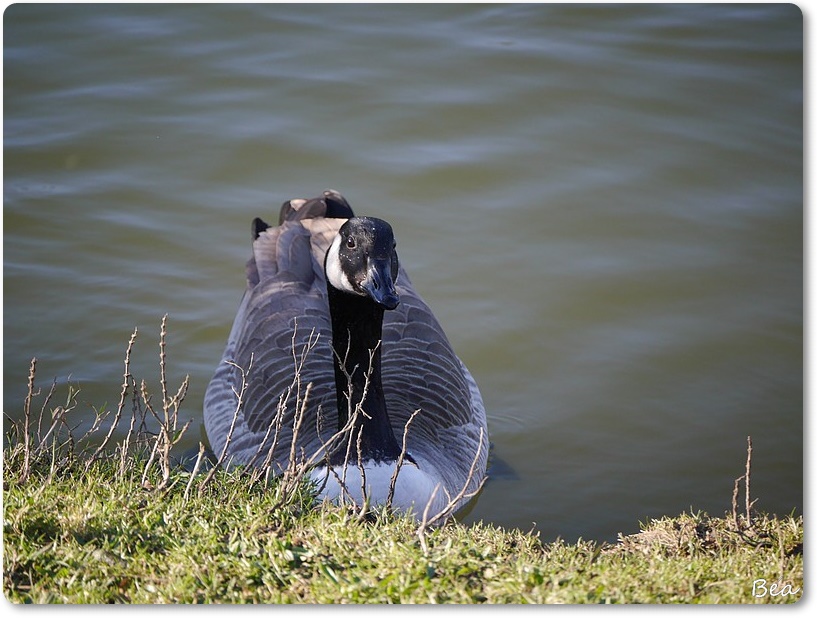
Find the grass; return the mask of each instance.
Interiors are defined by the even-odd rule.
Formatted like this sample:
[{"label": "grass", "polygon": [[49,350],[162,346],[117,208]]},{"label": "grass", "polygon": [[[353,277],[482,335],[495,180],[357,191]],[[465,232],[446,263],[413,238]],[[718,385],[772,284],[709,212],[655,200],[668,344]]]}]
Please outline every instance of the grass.
[{"label": "grass", "polygon": [[[536,534],[479,523],[465,526],[453,520],[433,528],[382,509],[368,511],[317,502],[307,482],[283,482],[239,469],[192,472],[173,462],[173,447],[183,431],[174,421],[183,397],[181,387],[173,396],[164,384],[153,414],[145,403],[151,399],[144,384],[137,389],[126,362],[120,406],[99,417],[91,430],[77,437],[69,420],[73,406],[70,390],[65,405],[50,407],[55,390],[37,396],[33,374],[23,422],[7,419],[3,458],[3,590],[11,603],[705,603],[734,604],[797,602],[803,589],[803,516],[775,517],[752,512],[747,494],[745,513],[711,517],[704,513],[686,513],[644,523],[639,534],[623,537],[616,543],[544,541]],[[115,421],[129,426],[125,436],[115,442],[110,426]],[[127,423],[124,403],[131,392],[131,420]]]}]

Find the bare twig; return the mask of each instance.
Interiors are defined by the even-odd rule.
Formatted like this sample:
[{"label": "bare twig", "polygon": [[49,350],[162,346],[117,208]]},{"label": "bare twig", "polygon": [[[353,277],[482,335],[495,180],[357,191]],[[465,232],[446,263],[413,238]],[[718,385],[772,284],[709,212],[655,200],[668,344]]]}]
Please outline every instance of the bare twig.
[{"label": "bare twig", "polygon": [[201,493],[210,482],[218,469],[223,463],[230,445],[237,420],[244,404],[244,398],[248,385],[248,375],[251,371],[254,359],[254,354],[251,354],[249,364],[246,370],[232,361],[224,361],[241,372],[241,385],[238,391],[233,387],[233,391],[237,398],[235,409],[224,445],[220,454],[214,466],[212,467],[203,481],[199,486],[198,491]]},{"label": "bare twig", "polygon": [[[49,470],[49,474],[45,484],[47,484],[51,482],[56,472],[57,456],[58,452],[57,441],[57,435],[56,432],[52,441],[51,456],[51,462]],[[63,422],[62,417],[64,415],[65,409],[60,406],[55,412],[52,424],[51,429],[57,428],[59,424]]]},{"label": "bare twig", "polygon": [[133,433],[136,421],[136,415],[138,403],[138,393],[136,386],[135,380],[131,375],[129,382],[132,389],[132,397],[131,420],[126,434],[120,446],[120,457],[119,478],[123,477],[125,473],[127,458],[129,451],[131,437]]},{"label": "bare twig", "polygon": [[363,426],[361,425],[357,433],[356,447],[357,455],[357,465],[360,476],[361,492],[361,502],[359,506],[358,520],[362,520],[368,509],[369,500],[366,482],[366,474],[363,460],[362,445]]},{"label": "bare twig", "polygon": [[744,518],[746,527],[752,527],[752,519],[751,510],[756,501],[751,499],[750,487],[751,483],[751,471],[752,443],[751,436],[747,436],[747,454],[744,474],[735,479],[732,497],[732,521],[736,530],[741,530],[742,526],[738,512],[738,502],[740,482],[744,480],[745,494],[745,509]]},{"label": "bare twig", "polygon": [[67,410],[62,406],[58,406],[51,412],[52,419],[48,429],[45,435],[38,439],[38,444],[33,452],[38,453],[44,449],[53,432],[55,434],[52,442],[52,446],[56,443],[57,439],[56,433]]},{"label": "bare twig", "polygon": [[162,416],[158,414],[154,408],[144,379],[141,384],[141,395],[146,407],[159,424],[159,430],[154,440],[150,456],[143,472],[143,485],[147,486],[147,474],[154,461],[158,462],[162,477],[158,488],[163,489],[169,481],[171,469],[170,454],[172,448],[182,437],[191,423],[191,418],[178,432],[178,411],[187,391],[189,383],[189,375],[184,378],[176,394],[172,397],[168,397],[166,378],[165,359],[166,315],[162,322],[162,327],[160,337],[160,380],[163,397],[162,404]]},{"label": "bare twig", "polygon": [[738,513],[738,501],[740,486],[740,482],[745,478],[745,474],[735,479],[732,497],[732,518],[734,527],[739,530],[740,529],[740,525]]},{"label": "bare twig", "polygon": [[[45,415],[47,407],[56,390],[57,380],[55,377],[41,407],[38,422],[37,432],[38,444],[38,450],[46,440],[47,438],[41,437],[42,421]],[[53,422],[50,424],[49,433],[54,426]]]},{"label": "bare twig", "polygon": [[119,422],[124,407],[128,389],[132,377],[130,373],[130,359],[131,351],[137,335],[136,327],[131,335],[127,346],[124,363],[123,380],[116,414],[107,434],[102,442],[97,448],[93,454],[87,461],[85,467],[86,474],[90,467],[100,454],[106,447]]},{"label": "bare twig", "polygon": [[308,401],[312,386],[312,382],[309,382],[306,387],[306,391],[300,405],[297,409],[293,423],[292,437],[290,447],[289,464],[284,473],[284,478],[283,483],[286,488],[293,488],[299,482],[303,472],[303,467],[298,465],[297,450],[297,441],[305,414]]},{"label": "bare twig", "polygon": [[[69,385],[68,390],[68,394],[64,405],[59,405],[51,411],[51,419],[49,427],[44,436],[38,437],[38,442],[31,454],[37,456],[49,446],[49,438],[52,452],[52,466],[49,478],[53,477],[55,460],[57,447],[60,437],[60,428],[64,427],[68,434],[67,442],[71,443],[71,448],[68,452],[73,453],[73,439],[70,426],[68,425],[67,418],[68,414],[77,406],[76,394],[79,392]],[[54,390],[55,380],[49,393],[46,399],[50,399]],[[40,416],[44,416],[44,405]],[[60,451],[63,445],[60,445]]]},{"label": "bare twig", "polygon": [[751,510],[752,504],[750,491],[751,469],[752,443],[751,436],[747,436],[747,455],[745,473],[745,517],[748,526],[751,526],[752,521],[751,514]]},{"label": "bare twig", "polygon": [[77,443],[90,442],[92,437],[102,426],[104,421],[109,415],[109,413],[103,405],[100,409],[92,406],[95,416],[92,424],[90,428],[86,430],[84,434],[77,440]]},{"label": "bare twig", "polygon": [[430,519],[428,518],[428,514],[431,503],[432,504],[437,492],[437,487],[429,499],[424,510],[423,517],[417,530],[417,534],[419,538],[424,551],[427,552],[427,548],[424,537],[427,529],[441,521],[443,521],[451,516],[461,503],[477,495],[481,490],[487,478],[482,478],[477,486],[474,490],[469,492],[468,488],[472,481],[476,470],[476,466],[480,458],[483,446],[484,430],[480,427],[479,446],[471,464],[468,475],[461,489],[454,498],[449,498],[445,507]]},{"label": "bare twig", "polygon": [[393,475],[391,476],[389,491],[386,506],[390,510],[393,500],[398,476],[403,464],[405,456],[407,453],[407,437],[409,428],[414,419],[420,413],[420,409],[416,409],[408,419],[404,426],[401,451],[398,457]]},{"label": "bare twig", "polygon": [[[46,427],[44,419],[48,418],[49,406],[57,390],[57,379],[54,380],[42,403],[38,419],[32,418],[33,399],[41,394],[35,389],[36,359],[31,360],[28,394],[25,400],[23,418],[19,424],[15,423],[15,431],[20,436],[16,448],[20,449],[20,480],[30,479],[36,459],[47,452],[51,462],[50,472],[46,478],[49,482],[58,471],[59,466],[75,459],[77,448],[87,449],[88,457],[82,462],[86,473],[95,461],[105,457],[122,420],[130,390],[133,404],[130,425],[122,442],[117,446],[119,459],[119,477],[125,474],[134,436],[137,445],[147,445],[150,455],[143,476],[143,482],[147,483],[147,475],[153,464],[158,463],[162,473],[161,487],[169,483],[171,472],[171,450],[182,438],[193,419],[180,427],[179,410],[189,388],[189,376],[185,377],[175,394],[169,393],[167,383],[167,357],[166,353],[167,315],[162,320],[160,343],[160,379],[162,391],[162,409],[158,411],[151,400],[146,383],[142,380],[140,390],[131,372],[131,357],[139,329],[133,329],[126,350],[119,399],[115,411],[91,406],[94,413],[90,423],[81,418],[72,426],[74,419],[69,414],[77,405],[77,395],[80,391],[69,383],[66,403],[50,410],[50,425]],[[159,431],[152,435],[147,428],[146,417],[148,411],[159,424]],[[74,434],[81,426],[83,432],[77,440]],[[104,435],[99,442],[94,438],[100,431]]]},{"label": "bare twig", "polygon": [[169,479],[171,469],[170,456],[171,448],[182,438],[192,419],[177,433],[179,407],[186,396],[189,384],[189,374],[184,378],[177,391],[172,397],[168,395],[166,361],[167,314],[162,317],[159,346],[160,382],[162,394],[162,419],[158,418],[160,429],[157,439],[159,446],[159,465],[162,472],[162,480],[160,487],[165,487]]},{"label": "bare twig", "polygon": [[[345,475],[349,462],[353,431],[355,427],[357,415],[360,411],[359,405],[352,416],[347,420],[346,424],[335,433],[327,441],[321,441],[321,445],[311,456],[298,458],[290,455],[287,468],[282,476],[278,487],[281,497],[274,508],[285,502],[301,481],[306,473],[317,463],[323,459],[326,463],[326,476],[323,481],[325,485],[330,473],[336,480],[341,490],[341,504],[347,495],[351,500],[351,495],[345,482]],[[336,471],[328,462],[331,453],[335,452],[342,441],[346,443],[346,454],[344,463],[342,467],[343,478],[339,477]],[[306,410],[303,404],[301,409]],[[293,438],[298,437],[293,433]]]},{"label": "bare twig", "polygon": [[452,499],[450,499],[448,505],[444,509],[428,522],[429,526],[442,519],[447,518],[457,509],[461,502],[471,498],[478,494],[484,485],[488,477],[483,477],[477,487],[472,491],[468,492],[468,488],[472,481],[476,471],[476,467],[481,455],[483,446],[484,431],[481,426],[479,437],[479,446],[470,466],[468,475],[459,493]]},{"label": "bare twig", "polygon": [[30,434],[30,412],[31,402],[34,395],[34,389],[36,370],[36,358],[32,358],[30,362],[27,393],[24,403],[24,420],[23,433],[24,455],[23,465],[19,478],[19,482],[25,482],[29,476],[31,459]]},{"label": "bare twig", "polygon": [[[144,468],[141,482],[142,486],[146,488],[150,487],[148,480],[148,474],[151,467],[156,457],[159,446],[160,441],[158,435],[153,442],[153,446],[151,450],[150,455]],[[144,387],[144,381],[143,383],[143,389]]]},{"label": "bare twig", "polygon": [[166,372],[166,327],[168,314],[165,314],[162,319],[160,330],[159,353],[160,375],[160,383],[162,394],[162,398],[165,417],[165,424],[168,423],[166,402],[168,402]]}]

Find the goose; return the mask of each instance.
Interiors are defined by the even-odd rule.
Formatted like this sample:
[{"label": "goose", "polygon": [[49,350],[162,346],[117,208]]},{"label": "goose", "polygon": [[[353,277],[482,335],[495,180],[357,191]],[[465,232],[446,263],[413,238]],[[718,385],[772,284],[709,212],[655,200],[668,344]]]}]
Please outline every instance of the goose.
[{"label": "goose", "polygon": [[[475,379],[455,353],[438,320],[414,288],[397,255],[393,229],[386,221],[372,217],[356,217],[346,198],[331,189],[314,199],[290,199],[281,206],[277,227],[256,218],[252,223],[252,254],[246,265],[246,286],[222,358],[205,392],[203,416],[206,434],[216,455],[225,449],[229,465],[257,466],[264,460],[279,472],[286,469],[293,455],[315,463],[308,473],[320,488],[319,497],[337,501],[345,497],[357,503],[390,504],[392,508],[419,517],[448,517],[470,502],[486,478],[488,439],[485,407]],[[331,439],[345,427],[348,438],[333,450]]]}]

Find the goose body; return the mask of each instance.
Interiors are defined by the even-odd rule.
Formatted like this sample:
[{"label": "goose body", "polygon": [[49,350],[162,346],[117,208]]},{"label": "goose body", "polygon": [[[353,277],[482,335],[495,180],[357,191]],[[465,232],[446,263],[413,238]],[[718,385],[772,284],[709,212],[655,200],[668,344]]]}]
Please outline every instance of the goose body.
[{"label": "goose body", "polygon": [[[285,471],[292,456],[315,464],[310,473],[324,496],[335,499],[343,495],[357,502],[386,503],[418,517],[452,513],[464,505],[485,479],[489,442],[484,405],[474,378],[454,352],[438,321],[413,287],[398,259],[391,226],[377,218],[357,217],[341,194],[327,190],[319,199],[287,201],[282,207],[277,228],[256,219],[253,223],[253,251],[247,265],[247,284],[220,364],[208,386],[204,401],[204,424],[213,452],[220,454],[228,442],[226,460],[233,465],[272,465],[273,472]],[[344,426],[347,430],[342,439],[334,438]],[[399,465],[395,486],[391,481]]]}]

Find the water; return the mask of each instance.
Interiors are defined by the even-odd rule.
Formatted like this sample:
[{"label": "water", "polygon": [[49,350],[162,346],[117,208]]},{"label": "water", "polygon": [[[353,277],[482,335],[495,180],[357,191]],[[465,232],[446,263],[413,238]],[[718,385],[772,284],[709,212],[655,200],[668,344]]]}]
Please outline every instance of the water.
[{"label": "water", "polygon": [[664,5],[91,6],[13,5],[4,14],[3,406],[6,414],[20,418],[30,358],[38,357],[38,382],[79,383],[83,414],[118,401],[124,352],[131,331],[140,328],[131,369],[155,388],[160,317],[169,313],[168,360],[170,386],[191,375],[183,419],[194,419],[184,448],[198,445],[203,391],[218,362],[240,298],[253,216],[274,219],[281,201],[334,188],[344,193],[358,212],[388,219],[396,231],[402,260],[482,388],[496,457],[493,477],[468,519],[541,531],[543,537],[611,539],[650,518],[698,508],[717,515],[730,508],[733,480],[743,472],[747,434],[754,438],[752,493],[759,509],[784,514],[803,508],[803,19],[793,5],[704,6]]}]

